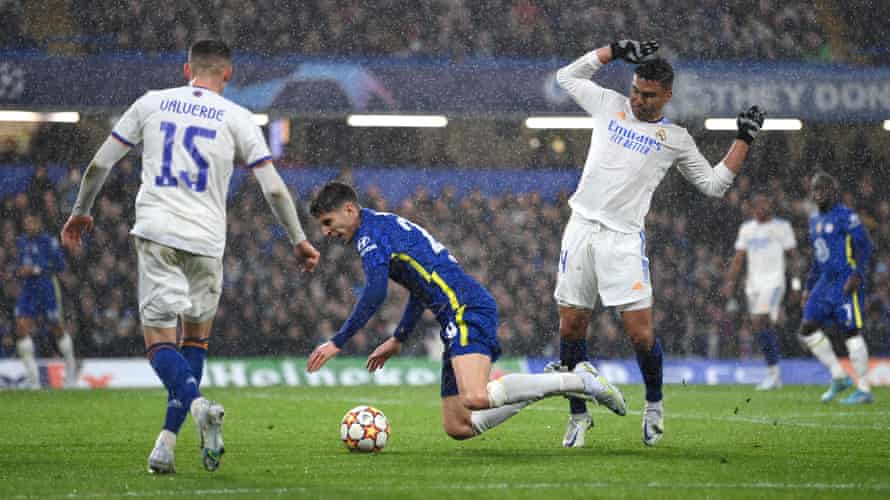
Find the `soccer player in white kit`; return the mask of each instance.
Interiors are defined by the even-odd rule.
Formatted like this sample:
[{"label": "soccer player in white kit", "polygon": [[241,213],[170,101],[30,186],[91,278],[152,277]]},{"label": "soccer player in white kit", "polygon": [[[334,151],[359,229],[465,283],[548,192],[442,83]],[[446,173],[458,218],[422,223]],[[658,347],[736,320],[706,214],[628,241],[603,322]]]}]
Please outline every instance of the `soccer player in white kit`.
[{"label": "soccer player in white kit", "polygon": [[[764,193],[754,194],[751,203],[754,217],[741,225],[735,244],[735,253],[728,272],[723,293],[726,298],[731,298],[736,286],[736,281],[745,263],[747,262],[745,291],[752,329],[757,334],[767,365],[767,377],[755,388],[762,391],[781,388],[781,374],[778,362],[780,354],[775,329],[786,288],[786,256],[793,261],[795,256],[796,240],[791,224],[786,220],[772,215],[770,199]],[[793,282],[799,287],[799,280]]]},{"label": "soccer player in white kit", "polygon": [[[200,396],[199,387],[211,329],[221,293],[226,227],[226,197],[236,157],[253,171],[276,218],[283,224],[305,271],[313,271],[320,255],[304,235],[291,194],[272,164],[267,143],[249,111],[221,96],[232,75],[231,51],[225,43],[206,39],[193,44],[183,70],[190,85],[146,93],[127,110],[86,169],[74,208],[61,233],[65,246],[79,247],[82,233],[92,228],[91,207],[112,166],[137,144],[143,141],[141,186],[137,196],[135,224],[132,230],[138,257],[139,307],[148,359],[169,393],[164,425],[148,460],[150,472],[174,473],[174,450],[178,433],[189,411],[192,415],[200,435],[204,466],[209,472],[217,469],[224,451],[221,431],[224,407]],[[181,316],[183,335],[181,347],[177,342],[177,321]]]},{"label": "soccer player in white kit", "polygon": [[[592,313],[599,296],[605,306],[615,307],[621,314],[624,328],[634,347],[646,388],[646,405],[643,413],[642,438],[646,445],[654,445],[663,436],[662,347],[652,332],[652,291],[643,225],[654,191],[671,166],[676,165],[684,177],[706,195],[720,197],[729,188],[764,120],[764,113],[754,106],[739,115],[737,137],[720,163],[713,167],[702,155],[686,129],[668,121],[661,112],[672,96],[673,70],[668,62],[652,58],[658,47],[657,42],[622,40],[587,53],[557,72],[557,81],[594,120],[589,151],[579,184],[569,201],[572,213],[564,232],[554,296],[559,306],[560,363],[569,369],[588,358],[586,336]],[[600,86],[589,79],[599,68],[617,58],[636,64],[629,98]],[[567,447],[583,446],[585,431],[593,425],[583,400],[571,399],[571,413],[563,444]]]}]

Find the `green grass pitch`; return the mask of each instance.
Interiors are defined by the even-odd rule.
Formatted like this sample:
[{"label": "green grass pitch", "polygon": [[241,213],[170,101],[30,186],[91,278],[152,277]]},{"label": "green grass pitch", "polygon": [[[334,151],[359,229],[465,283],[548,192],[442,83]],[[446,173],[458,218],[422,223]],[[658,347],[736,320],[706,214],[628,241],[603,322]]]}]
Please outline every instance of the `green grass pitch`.
[{"label": "green grass pitch", "polygon": [[[378,499],[497,498],[521,499],[606,498],[890,498],[890,389],[877,389],[875,404],[855,407],[818,403],[821,387],[787,386],[779,392],[757,393],[750,387],[666,386],[666,435],[657,448],[645,448],[640,441],[641,386],[624,387],[631,413],[619,418],[601,408],[591,409],[596,422],[583,449],[560,448],[568,404],[559,397],[541,401],[482,437],[458,443],[442,432],[437,386],[321,388],[208,389],[205,394],[226,405],[225,435],[227,453],[219,472],[204,472],[192,420],[186,422],[177,447],[177,475],[156,477],[146,472],[146,459],[162,422],[166,394],[160,390],[0,392],[0,499],[203,498],[369,498]],[[357,404],[377,405],[390,418],[393,435],[388,447],[379,455],[349,454],[339,440],[339,420],[346,411]]]}]

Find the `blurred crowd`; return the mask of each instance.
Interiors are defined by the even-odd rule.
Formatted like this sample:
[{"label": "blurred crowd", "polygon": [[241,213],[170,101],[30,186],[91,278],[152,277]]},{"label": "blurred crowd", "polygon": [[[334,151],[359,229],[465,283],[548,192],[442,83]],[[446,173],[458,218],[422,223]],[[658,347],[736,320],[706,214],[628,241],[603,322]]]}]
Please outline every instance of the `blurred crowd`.
[{"label": "blurred crowd", "polygon": [[[738,227],[749,215],[747,200],[754,189],[768,191],[777,213],[793,222],[801,251],[799,260],[790,264],[790,274],[805,277],[811,259],[805,221],[814,207],[806,198],[806,177],[774,179],[764,185],[743,174],[725,199],[707,199],[691,191],[678,174],[672,173],[658,194],[647,222],[647,242],[655,289],[655,326],[669,356],[728,358],[758,356],[739,289],[738,301],[726,301],[720,293]],[[306,232],[323,253],[322,263],[314,275],[300,273],[281,227],[276,226],[257,185],[252,180],[244,183],[230,201],[224,290],[211,341],[211,353],[218,356],[307,355],[316,344],[331,337],[350,312],[363,283],[360,260],[351,247],[322,240],[316,223],[301,209]],[[533,192],[491,196],[448,189],[435,197],[419,186],[412,196],[395,205],[375,187],[360,194],[365,207],[393,211],[424,226],[450,249],[466,270],[487,286],[498,302],[501,321],[499,335],[506,356],[554,356],[557,352],[557,311],[552,294],[563,226],[568,218],[567,193],[556,200],[544,200]],[[135,253],[128,232],[139,182],[137,166],[127,158],[114,169],[93,211],[97,222],[83,251],[68,252],[66,269],[61,275],[66,320],[81,356],[142,356],[143,347],[137,312]],[[0,255],[0,338],[1,352],[12,356],[13,308],[18,291],[14,237],[22,232],[19,223],[26,212],[41,214],[46,231],[56,235],[75,198],[81,170],[72,166],[67,177],[54,184],[39,167],[27,190],[3,200]],[[875,180],[867,174],[851,183],[858,191],[844,193],[845,202],[858,209],[877,247],[870,272],[865,335],[873,354],[890,354],[890,318],[887,313],[890,278],[890,202],[878,195]],[[392,332],[401,316],[407,296],[403,289],[394,285],[382,311],[346,347],[347,354],[364,355]],[[598,309],[591,330],[591,350],[598,358],[626,358],[634,356],[614,311]],[[800,317],[799,296],[790,291],[780,320],[783,349],[788,355],[802,355],[794,335]],[[427,313],[406,350],[408,354],[436,356],[439,352],[438,326]],[[342,176],[348,183],[362,171],[344,170]],[[52,342],[42,342],[45,356],[51,354]]]},{"label": "blurred crowd", "polygon": [[[172,0],[68,0],[68,15],[76,45],[90,52],[125,51],[161,52],[186,50],[192,41],[207,37],[220,37],[241,51],[266,54],[470,57],[474,56],[573,57],[618,38],[660,39],[667,54],[686,58],[831,59],[833,55],[826,26],[854,29],[860,18],[869,19],[869,12],[849,9],[836,17],[832,3],[815,8],[811,2],[800,0],[764,0],[675,2],[667,0],[608,0],[593,2],[581,0],[375,0],[261,0],[249,2],[230,0],[203,0],[187,2]],[[7,14],[0,47],[14,48],[33,45],[22,26],[29,8],[22,0],[0,0],[0,11]]]}]

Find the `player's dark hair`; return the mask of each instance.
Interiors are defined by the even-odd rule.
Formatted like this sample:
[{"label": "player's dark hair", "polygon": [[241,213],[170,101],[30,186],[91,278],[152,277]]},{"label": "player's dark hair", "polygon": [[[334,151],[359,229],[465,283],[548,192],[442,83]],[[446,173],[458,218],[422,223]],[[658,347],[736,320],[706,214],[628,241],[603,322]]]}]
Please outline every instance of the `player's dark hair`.
[{"label": "player's dark hair", "polygon": [[634,73],[638,78],[653,81],[659,82],[664,89],[672,89],[674,78],[674,71],[670,63],[665,60],[660,58],[642,62],[642,63],[636,67]]},{"label": "player's dark hair", "polygon": [[191,47],[189,51],[189,63],[194,71],[219,71],[231,63],[232,54],[231,50],[227,44],[219,40],[206,39],[195,42]]},{"label": "player's dark hair", "polygon": [[310,214],[314,217],[318,218],[323,214],[337,210],[344,204],[348,202],[352,202],[358,206],[358,198],[354,189],[347,184],[336,181],[331,181],[324,185],[311,202],[310,207]]}]

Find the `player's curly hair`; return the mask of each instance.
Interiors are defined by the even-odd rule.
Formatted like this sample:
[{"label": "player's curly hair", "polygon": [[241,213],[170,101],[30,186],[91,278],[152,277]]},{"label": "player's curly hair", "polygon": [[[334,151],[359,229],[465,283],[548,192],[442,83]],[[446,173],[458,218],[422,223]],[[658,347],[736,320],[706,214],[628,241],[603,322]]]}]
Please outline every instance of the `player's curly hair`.
[{"label": "player's curly hair", "polygon": [[637,66],[634,73],[638,78],[653,81],[659,82],[664,89],[672,89],[674,78],[674,71],[672,65],[664,59],[660,58],[656,58],[651,60],[645,61]]},{"label": "player's curly hair", "polygon": [[311,202],[310,207],[310,214],[314,217],[318,218],[323,214],[331,212],[336,210],[346,203],[351,202],[358,205],[358,198],[354,189],[347,184],[336,181],[331,181],[324,185]]}]

